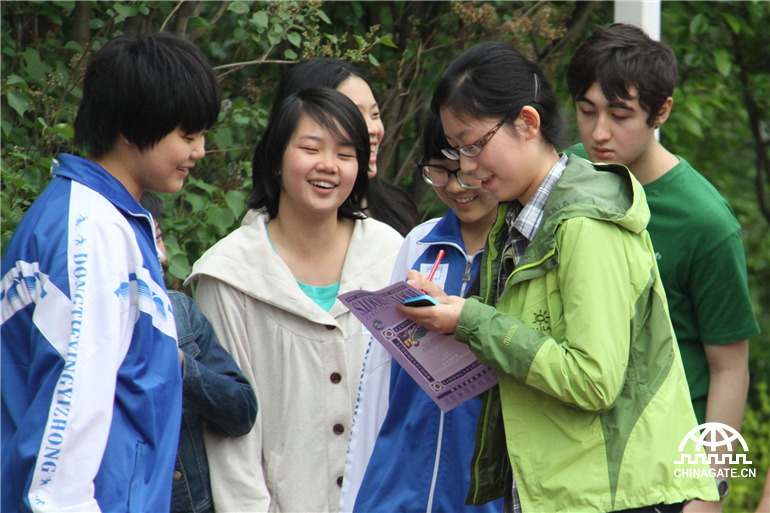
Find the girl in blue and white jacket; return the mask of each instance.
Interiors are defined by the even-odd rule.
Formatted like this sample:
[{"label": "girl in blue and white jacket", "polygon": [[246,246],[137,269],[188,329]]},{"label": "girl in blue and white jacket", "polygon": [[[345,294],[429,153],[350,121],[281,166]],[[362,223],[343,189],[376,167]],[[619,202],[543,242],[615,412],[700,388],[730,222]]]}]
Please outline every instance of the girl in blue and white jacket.
[{"label": "girl in blue and white jacket", "polygon": [[[477,424],[481,402],[473,398],[444,413],[379,343],[373,342],[366,357],[355,420],[350,441],[342,494],[341,511],[382,512],[415,511],[438,512],[478,511],[496,513],[502,510],[502,501],[489,503],[481,507],[464,507],[470,476],[470,463],[474,448],[473,436]],[[414,228],[407,236],[398,255],[391,282],[404,280],[410,268],[427,275],[442,248],[445,254],[433,280],[444,289],[460,296],[466,295],[478,272],[485,240],[496,217],[498,203],[486,192],[481,190],[470,174],[462,173],[457,164],[445,158],[440,151],[447,146],[439,118],[431,116],[423,135],[423,159],[419,165],[423,177],[450,208],[445,217],[430,220]]]}]

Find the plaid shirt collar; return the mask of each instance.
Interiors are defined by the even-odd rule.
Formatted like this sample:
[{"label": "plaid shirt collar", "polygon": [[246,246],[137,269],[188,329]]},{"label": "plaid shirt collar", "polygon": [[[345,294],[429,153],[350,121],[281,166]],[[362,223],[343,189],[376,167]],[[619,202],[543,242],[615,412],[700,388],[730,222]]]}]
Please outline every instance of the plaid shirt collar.
[{"label": "plaid shirt collar", "polygon": [[517,199],[509,211],[506,218],[509,230],[513,228],[526,238],[528,242],[531,242],[540,226],[543,218],[544,207],[551,191],[562,175],[568,161],[568,156],[565,154],[561,154],[560,158],[540,185],[531,199],[523,208]]},{"label": "plaid shirt collar", "polygon": [[[514,200],[506,216],[506,222],[509,230],[509,234],[504,249],[506,253],[512,247],[516,264],[520,261],[539,228],[543,218],[544,206],[552,189],[561,177],[568,161],[568,155],[561,154],[560,159],[550,171],[526,206],[522,206],[518,200]],[[499,297],[503,290],[508,277],[512,273],[514,268],[508,265],[501,265],[498,277],[497,292]]]}]

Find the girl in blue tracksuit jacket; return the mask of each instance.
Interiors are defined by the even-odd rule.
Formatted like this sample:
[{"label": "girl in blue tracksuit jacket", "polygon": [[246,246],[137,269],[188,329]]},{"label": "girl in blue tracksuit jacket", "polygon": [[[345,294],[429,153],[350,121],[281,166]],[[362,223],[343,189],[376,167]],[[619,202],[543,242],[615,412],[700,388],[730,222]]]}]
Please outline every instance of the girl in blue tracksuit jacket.
[{"label": "girl in blue tracksuit jacket", "polygon": [[[480,507],[466,507],[464,503],[469,486],[470,463],[474,448],[473,436],[478,419],[481,402],[473,398],[444,413],[396,361],[392,361],[386,350],[375,342],[367,355],[354,427],[352,431],[341,502],[341,511],[380,512],[418,511],[437,512],[480,511],[497,513],[503,509],[501,500]],[[496,217],[497,203],[489,194],[479,189],[471,176],[459,171],[457,163],[444,159],[440,149],[448,147],[438,118],[431,116],[423,135],[423,159],[418,166],[424,178],[451,209],[445,217],[430,220],[413,229],[404,241],[393,272],[392,281],[405,280],[407,271],[413,268],[427,275],[441,249],[445,254],[433,281],[457,295],[465,296],[478,272],[485,239]]]},{"label": "girl in blue tracksuit jacket", "polygon": [[90,58],[75,122],[75,145],[85,151],[85,158],[61,153],[49,185],[28,209],[6,247],[0,266],[0,404],[1,511],[6,512],[169,512],[174,466],[182,417],[183,385],[174,316],[159,265],[152,216],[137,202],[145,188],[169,193],[178,192],[196,161],[205,155],[204,133],[217,122],[221,97],[217,78],[199,48],[179,35],[164,33],[117,36]]}]

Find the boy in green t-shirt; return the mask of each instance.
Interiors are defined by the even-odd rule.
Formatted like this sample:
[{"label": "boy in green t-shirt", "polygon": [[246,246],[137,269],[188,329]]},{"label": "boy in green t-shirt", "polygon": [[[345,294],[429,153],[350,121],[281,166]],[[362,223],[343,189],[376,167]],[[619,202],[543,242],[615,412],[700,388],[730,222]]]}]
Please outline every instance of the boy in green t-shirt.
[{"label": "boy in green t-shirt", "polygon": [[[748,292],[746,265],[739,224],[730,206],[711,184],[683,159],[671,153],[657,140],[655,132],[667,119],[671,111],[677,70],[676,58],[670,47],[652,39],[642,30],[632,25],[616,24],[609,27],[600,27],[578,48],[567,69],[568,88],[576,106],[577,122],[582,143],[570,150],[595,162],[625,164],[644,187],[652,217],[648,228],[654,247],[685,369],[698,422],[720,422],[740,430],[743,418],[749,380],[748,365],[748,339],[760,333]],[[721,503],[704,503],[697,501],[688,505],[685,511],[721,511]],[[721,478],[724,470],[716,475],[722,497],[727,494],[727,483]],[[712,468],[729,467],[713,461]]]}]

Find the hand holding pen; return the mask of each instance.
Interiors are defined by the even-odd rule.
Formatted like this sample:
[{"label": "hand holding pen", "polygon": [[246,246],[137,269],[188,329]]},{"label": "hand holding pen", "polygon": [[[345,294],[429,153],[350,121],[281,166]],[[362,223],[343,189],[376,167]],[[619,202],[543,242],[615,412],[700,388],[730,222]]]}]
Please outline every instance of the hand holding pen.
[{"label": "hand holding pen", "polygon": [[436,284],[431,281],[443,256],[440,252],[428,277],[415,270],[410,271],[407,275],[407,283],[425,292],[433,302],[432,306],[416,308],[405,304],[398,307],[399,313],[425,327],[431,330],[446,334],[455,332],[465,299],[457,296],[449,296]]}]

